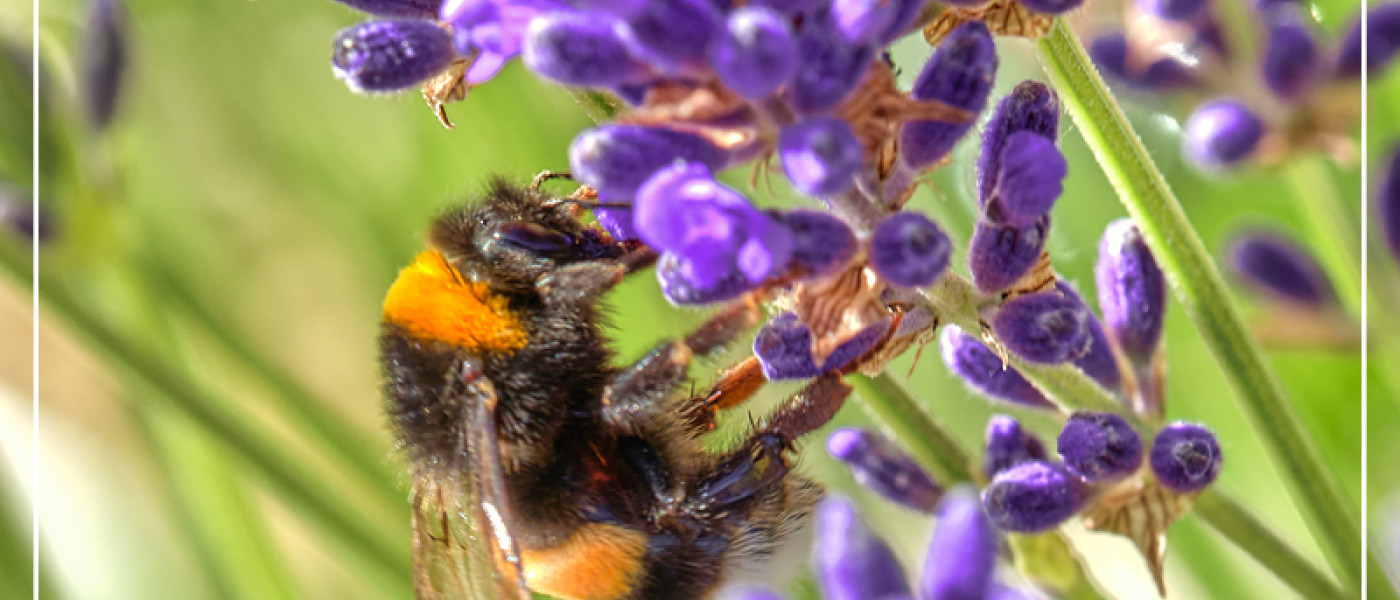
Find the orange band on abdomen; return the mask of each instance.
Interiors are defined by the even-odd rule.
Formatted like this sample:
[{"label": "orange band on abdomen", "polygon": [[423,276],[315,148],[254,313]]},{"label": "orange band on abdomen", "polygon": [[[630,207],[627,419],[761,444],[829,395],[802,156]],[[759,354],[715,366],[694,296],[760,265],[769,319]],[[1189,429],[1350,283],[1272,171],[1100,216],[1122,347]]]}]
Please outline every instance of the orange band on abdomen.
[{"label": "orange band on abdomen", "polygon": [[526,581],[531,590],[554,596],[563,600],[615,600],[625,597],[641,580],[648,545],[646,533],[615,525],[594,523],[582,526],[560,544],[550,548],[539,550],[522,550],[521,557]]}]

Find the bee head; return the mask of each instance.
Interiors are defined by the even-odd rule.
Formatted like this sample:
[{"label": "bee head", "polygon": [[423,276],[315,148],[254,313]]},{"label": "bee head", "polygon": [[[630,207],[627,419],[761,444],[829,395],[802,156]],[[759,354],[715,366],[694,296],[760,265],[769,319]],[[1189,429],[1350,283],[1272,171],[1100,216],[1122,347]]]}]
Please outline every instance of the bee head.
[{"label": "bee head", "polygon": [[438,219],[429,235],[430,244],[441,250],[466,277],[489,284],[496,291],[513,294],[531,293],[539,280],[560,267],[583,261],[616,258],[622,254],[621,247],[600,230],[586,225],[576,218],[573,204],[497,179],[492,182],[484,201],[449,213]]}]

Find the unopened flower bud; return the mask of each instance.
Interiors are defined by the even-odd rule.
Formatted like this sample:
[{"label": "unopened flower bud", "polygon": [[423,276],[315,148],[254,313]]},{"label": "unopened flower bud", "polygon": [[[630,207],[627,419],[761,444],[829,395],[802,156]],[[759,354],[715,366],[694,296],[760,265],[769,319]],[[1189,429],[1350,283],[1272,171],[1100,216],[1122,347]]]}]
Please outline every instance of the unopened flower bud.
[{"label": "unopened flower bud", "polygon": [[989,480],[994,479],[998,473],[1024,462],[1035,460],[1045,460],[1048,454],[1041,440],[1033,434],[1024,430],[1014,417],[1003,415],[994,415],[988,421],[985,436],[984,473]]},{"label": "unopened flower bud", "polygon": [[1092,483],[1116,480],[1131,474],[1137,470],[1143,460],[1143,445],[1139,434],[1118,414],[1093,412],[1077,412],[1072,414],[1057,438],[1057,449],[1067,468],[1086,481]]},{"label": "unopened flower bud", "polygon": [[978,290],[990,294],[1007,290],[1036,265],[1044,247],[1050,222],[1049,216],[1044,216],[1031,226],[1020,227],[983,221],[976,225],[968,252],[969,269],[974,283]]},{"label": "unopened flower bud", "polygon": [[849,225],[840,219],[826,212],[813,210],[795,210],[780,213],[775,217],[792,233],[793,247],[788,272],[799,279],[824,277],[848,264],[857,252],[857,240]]},{"label": "unopened flower bud", "polygon": [[970,485],[963,485],[949,491],[938,509],[938,518],[929,547],[920,581],[921,598],[925,600],[968,600],[985,598],[994,581],[993,577],[997,559],[997,534],[984,511],[976,490]]},{"label": "unopened flower bud", "polygon": [[813,117],[783,128],[778,143],[778,154],[785,173],[795,188],[808,195],[827,196],[841,193],[853,186],[853,178],[860,172],[864,158],[860,142],[844,121],[822,117]]},{"label": "unopened flower bud", "polygon": [[1063,181],[1068,171],[1068,164],[1052,140],[1033,132],[1021,131],[1009,135],[999,161],[994,199],[987,213],[989,219],[1017,227],[1030,227],[1047,214],[1063,191]]},{"label": "unopened flower bud", "polygon": [[918,288],[932,285],[947,267],[952,253],[952,243],[936,224],[920,213],[909,211],[901,211],[887,217],[877,224],[871,235],[869,254],[870,266],[886,281],[897,286]]},{"label": "unopened flower bud", "polygon": [[677,71],[704,61],[707,48],[723,26],[722,15],[714,3],[708,0],[650,0],[636,13],[627,17],[626,26],[619,29],[621,36],[626,40],[633,55],[662,70]]},{"label": "unopened flower bud", "polygon": [[1208,429],[1200,425],[1184,422],[1175,422],[1163,429],[1154,440],[1149,459],[1151,467],[1159,482],[1175,491],[1187,493],[1201,490],[1215,481],[1222,467],[1221,449],[1215,435]]},{"label": "unopened flower bud", "polygon": [[1166,284],[1164,276],[1146,245],[1141,233],[1131,219],[1125,218],[1109,224],[1101,239],[1095,273],[1099,304],[1107,331],[1130,361],[1139,366],[1149,363],[1160,345],[1166,306]]},{"label": "unopened flower bud", "polygon": [[757,100],[767,97],[790,78],[797,69],[799,62],[796,39],[788,17],[766,7],[750,6],[734,10],[728,17],[724,28],[709,49],[709,62],[724,83],[747,98]]},{"label": "unopened flower bud", "polygon": [[118,0],[95,0],[91,6],[88,17],[86,34],[82,41],[83,71],[83,99],[87,113],[96,129],[101,130],[109,124],[116,110],[125,78],[127,46],[124,5]]},{"label": "unopened flower bud", "polygon": [[1015,297],[1001,306],[993,319],[992,325],[997,336],[1011,352],[1030,362],[1046,364],[1065,362],[1078,358],[1088,351],[1092,340],[1089,330],[1090,311],[1080,301],[1055,292],[1043,292]]},{"label": "unopened flower bud", "polygon": [[1000,169],[999,164],[1008,139],[1014,133],[1025,131],[1042,135],[1053,142],[1057,138],[1059,118],[1059,98],[1052,89],[1044,83],[1035,81],[1022,81],[999,102],[987,124],[983,136],[982,151],[977,164],[979,205],[986,203],[993,192]]},{"label": "unopened flower bud", "polygon": [[1056,283],[1055,287],[1058,292],[1082,306],[1088,314],[1086,325],[1090,341],[1087,351],[1072,360],[1075,365],[1106,389],[1116,391],[1122,386],[1122,376],[1110,343],[1099,320],[1073,287],[1062,281]]},{"label": "unopened flower bud", "polygon": [[1262,231],[1247,231],[1236,236],[1230,244],[1227,264],[1233,272],[1252,288],[1277,300],[1315,309],[1327,308],[1336,305],[1336,294],[1321,268],[1305,249],[1288,239],[1276,234]]},{"label": "unopened flower bud", "polygon": [[703,165],[713,173],[724,165],[726,157],[723,151],[699,136],[667,129],[629,125],[603,125],[585,131],[576,136],[569,149],[569,156],[572,173],[579,181],[615,198],[631,198],[639,186],[658,170],[679,161]]},{"label": "unopened flower bud", "polygon": [[663,294],[670,303],[678,306],[711,304],[733,299],[755,288],[756,284],[748,279],[737,267],[723,274],[720,279],[707,286],[699,286],[689,278],[690,270],[684,260],[671,253],[663,253],[658,259],[656,268],[658,281]]},{"label": "unopened flower bud", "polygon": [[943,489],[914,460],[895,444],[880,434],[867,430],[851,428],[842,428],[832,433],[827,439],[827,449],[832,456],[848,466],[857,482],[892,501],[922,512],[933,513],[943,496]]},{"label": "unopened flower bud", "polygon": [[793,313],[784,313],[775,317],[759,331],[754,340],[753,349],[754,355],[758,358],[765,377],[770,380],[804,379],[814,377],[833,370],[841,368],[863,356],[883,338],[888,328],[888,322],[877,323],[866,328],[838,344],[819,365],[812,353],[812,335],[810,329]]},{"label": "unopened flower bud", "polygon": [[852,45],[845,42],[828,28],[812,22],[812,26],[804,27],[798,37],[798,55],[803,58],[801,65],[794,74],[789,84],[788,95],[793,107],[803,115],[821,114],[832,108],[853,89],[864,75],[875,56],[875,48],[871,45]]},{"label": "unopened flower bud", "polygon": [[1359,18],[1348,31],[1339,48],[1336,69],[1337,75],[1343,77],[1359,77],[1362,73],[1362,26],[1366,27],[1366,75],[1379,74],[1400,50],[1400,2],[1393,1],[1375,5],[1368,12],[1364,21]]},{"label": "unopened flower bud", "polygon": [[946,325],[941,338],[942,355],[946,365],[973,389],[993,399],[1024,406],[1049,409],[1055,408],[1044,395],[1013,368],[1003,366],[1002,359],[977,339],[965,333],[955,325]]},{"label": "unopened flower bud", "polygon": [[1188,118],[1183,135],[1183,145],[1187,158],[1200,168],[1207,170],[1218,170],[1232,166],[1246,159],[1256,148],[1265,131],[1264,124],[1251,108],[1236,100],[1230,99],[1217,99],[1201,106]]},{"label": "unopened flower bud", "polygon": [[[948,34],[925,65],[911,91],[911,96],[918,100],[937,100],[979,114],[985,107],[998,65],[997,55],[992,37],[985,24],[978,21],[969,21]],[[974,123],[949,123],[937,121],[913,121],[901,126],[899,142],[901,158],[910,168],[921,169],[946,156]]]},{"label": "unopened flower bud", "polygon": [[332,65],[337,77],[345,81],[352,90],[363,92],[384,92],[401,90],[415,85],[445,69],[455,57],[450,34],[431,22],[422,20],[377,20],[359,24],[343,30],[337,34],[333,41]]},{"label": "unopened flower bud", "polygon": [[1315,40],[1295,8],[1291,6],[1281,6],[1268,11],[1265,16],[1267,27],[1267,38],[1262,58],[1261,72],[1266,86],[1279,97],[1288,100],[1296,99],[1305,92],[1315,73],[1319,57]]},{"label": "unopened flower bud", "polygon": [[814,562],[813,569],[826,600],[864,600],[910,594],[903,568],[888,546],[862,522],[853,505],[847,499],[837,496],[829,496],[817,506],[815,518],[816,539],[814,545]]},{"label": "unopened flower bud", "polygon": [[1061,464],[1044,461],[1028,461],[1001,472],[983,492],[982,503],[993,524],[1002,530],[1025,533],[1037,532],[1049,529],[1063,522],[1084,508],[1090,493],[1089,487]]},{"label": "unopened flower bud", "polygon": [[526,66],[540,75],[567,85],[607,87],[617,85],[638,77],[646,71],[645,66],[631,57],[625,45],[616,33],[615,20],[596,14],[556,12],[543,15],[532,20],[525,34],[522,51],[522,58]]}]

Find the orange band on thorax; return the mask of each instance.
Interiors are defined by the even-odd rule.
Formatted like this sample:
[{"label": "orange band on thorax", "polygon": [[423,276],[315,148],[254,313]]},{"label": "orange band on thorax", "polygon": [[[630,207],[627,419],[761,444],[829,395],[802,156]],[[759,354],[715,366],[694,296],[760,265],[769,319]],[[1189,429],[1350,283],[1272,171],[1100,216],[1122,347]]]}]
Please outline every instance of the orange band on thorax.
[{"label": "orange band on thorax", "polygon": [[385,321],[403,328],[415,337],[446,342],[470,350],[508,352],[523,347],[528,341],[527,334],[516,316],[510,311],[507,298],[493,294],[486,284],[466,280],[439,251],[429,250],[419,254],[411,264],[403,269],[386,295],[383,312]]}]

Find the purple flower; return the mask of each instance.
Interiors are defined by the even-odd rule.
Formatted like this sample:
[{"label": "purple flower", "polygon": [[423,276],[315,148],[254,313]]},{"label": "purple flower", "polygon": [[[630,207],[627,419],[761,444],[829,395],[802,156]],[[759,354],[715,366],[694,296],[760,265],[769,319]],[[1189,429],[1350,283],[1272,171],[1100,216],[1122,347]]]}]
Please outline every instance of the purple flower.
[{"label": "purple flower", "polygon": [[993,399],[1024,406],[1049,409],[1055,408],[1041,393],[1013,368],[1003,366],[1002,359],[977,339],[965,333],[955,325],[946,325],[941,338],[942,355],[946,365],[973,389]]},{"label": "purple flower", "polygon": [[856,45],[876,43],[883,45],[896,38],[906,29],[924,2],[911,0],[835,0],[830,3],[829,18],[835,31],[849,44]]},{"label": "purple flower", "polygon": [[433,19],[438,17],[443,0],[334,0],[361,11],[380,17],[416,18],[421,19]]},{"label": "purple flower", "polygon": [[910,594],[904,570],[887,545],[864,525],[851,502],[838,496],[829,496],[818,505],[816,511],[816,538],[814,546],[814,572],[827,600],[865,600]]},{"label": "purple flower", "polygon": [[792,234],[793,244],[789,275],[801,279],[808,279],[826,276],[842,268],[854,258],[857,250],[857,241],[854,233],[844,221],[826,212],[811,210],[794,210],[774,215]]},{"label": "purple flower", "polygon": [[20,236],[27,242],[37,238],[40,243],[47,241],[52,236],[52,213],[46,210],[43,202],[39,202],[39,212],[35,213],[31,190],[0,183],[0,220],[12,233]]},{"label": "purple flower", "polygon": [[552,0],[445,0],[440,11],[441,20],[452,25],[455,50],[463,56],[474,56],[472,64],[465,74],[466,80],[472,84],[482,83],[493,77],[506,63],[521,52],[525,33],[532,19],[545,12],[568,9],[568,5]]},{"label": "purple flower", "polygon": [[719,280],[706,286],[701,286],[688,279],[690,270],[688,263],[671,253],[663,253],[659,258],[656,266],[657,278],[663,294],[669,302],[677,306],[710,304],[733,299],[757,286],[736,268],[723,274]]},{"label": "purple flower", "polygon": [[853,178],[860,172],[864,159],[860,143],[844,121],[822,117],[813,117],[783,128],[778,143],[778,153],[785,173],[795,188],[804,193],[815,196],[827,196],[841,193],[853,186]]},{"label": "purple flower", "polygon": [[[1367,15],[1365,20],[1367,49],[1366,56],[1366,72],[1368,76],[1380,72],[1383,68],[1400,50],[1400,2],[1388,2],[1374,6]],[[1362,71],[1362,31],[1363,21],[1359,18],[1349,30],[1339,48],[1336,69],[1338,77],[1359,77]]]},{"label": "purple flower", "polygon": [[792,235],[787,229],[750,205],[740,194],[719,184],[704,165],[679,163],[654,173],[636,192],[635,224],[642,239],[655,249],[673,254],[680,258],[682,275],[697,286],[708,287],[718,282],[736,268],[752,282],[757,283],[786,267],[792,248]]},{"label": "purple flower", "polygon": [[[919,100],[936,100],[979,114],[985,107],[998,65],[995,47],[990,33],[985,25],[979,21],[970,21],[953,30],[940,44],[923,68],[911,91],[912,98]],[[922,169],[947,155],[956,143],[972,127],[973,123],[948,123],[936,121],[913,121],[901,126],[899,142],[902,161],[915,170]]]},{"label": "purple flower", "polygon": [[618,241],[635,240],[640,240],[640,235],[635,228],[635,214],[633,208],[607,207],[595,207],[592,211],[597,222],[613,239]]},{"label": "purple flower", "polygon": [[998,337],[1009,350],[1029,362],[1051,364],[1069,361],[1079,357],[1088,351],[1092,340],[1088,323],[1092,315],[1081,301],[1056,292],[1044,292],[1015,297],[1002,305],[993,319],[992,326]]},{"label": "purple flower", "polygon": [[568,85],[610,87],[645,75],[646,66],[631,57],[622,41],[616,34],[616,21],[604,15],[560,12],[543,15],[531,21],[524,39],[522,54],[525,65],[540,75]]},{"label": "purple flower", "polygon": [[924,600],[983,600],[992,586],[997,554],[997,534],[984,511],[975,488],[969,485],[962,485],[949,492],[939,507],[937,524],[932,537],[920,582],[920,597]]},{"label": "purple flower", "polygon": [[1042,441],[1033,434],[1024,430],[1014,417],[1003,415],[993,415],[988,422],[985,435],[984,473],[989,480],[995,478],[997,474],[1018,464],[1034,460],[1045,460],[1048,456]]},{"label": "purple flower", "polygon": [[569,149],[570,166],[574,176],[600,193],[616,200],[633,197],[639,186],[660,169],[679,161],[704,165],[709,171],[715,171],[724,165],[726,158],[725,152],[699,136],[662,128],[609,124],[587,130],[576,136]]},{"label": "purple flower", "polygon": [[1152,470],[1162,484],[1176,491],[1186,493],[1198,491],[1214,482],[1222,467],[1222,452],[1215,435],[1203,426],[1185,422],[1175,422],[1163,429],[1154,440],[1149,459]]},{"label": "purple flower", "polygon": [[1099,305],[1109,334],[1130,360],[1138,365],[1148,364],[1160,345],[1166,305],[1166,281],[1132,219],[1124,218],[1109,224],[1099,244],[1099,255],[1095,271]]},{"label": "purple flower", "polygon": [[1167,20],[1174,21],[1182,21],[1194,17],[1207,4],[1207,0],[1137,0],[1136,5],[1145,11]]},{"label": "purple flower", "polygon": [[1073,360],[1074,364],[1108,390],[1118,390],[1122,382],[1121,374],[1114,353],[1101,324],[1079,294],[1066,282],[1056,282],[1056,290],[1069,299],[1079,304],[1088,314],[1087,326],[1090,343],[1086,352]]},{"label": "purple flower", "polygon": [[926,287],[933,284],[948,266],[952,251],[952,242],[936,224],[920,213],[909,211],[901,211],[887,217],[878,223],[872,232],[869,251],[870,266],[884,279],[891,284],[903,287]]},{"label": "purple flower", "polygon": [[810,329],[793,313],[783,313],[775,317],[758,332],[753,343],[753,353],[759,359],[764,376],[770,380],[804,379],[814,377],[833,370],[841,368],[863,356],[883,338],[888,328],[888,322],[883,322],[867,327],[835,347],[819,366],[812,352],[812,335]]},{"label": "purple flower", "polygon": [[968,252],[968,261],[973,281],[978,290],[989,294],[1004,291],[1011,287],[1037,263],[1043,250],[1050,221],[1048,214],[1029,227],[1017,227],[983,221],[976,225]]},{"label": "purple flower", "polygon": [[711,0],[649,0],[638,12],[627,17],[621,32],[634,55],[663,71],[676,72],[704,62],[706,49],[723,28],[721,12]]},{"label": "purple flower", "polygon": [[1378,196],[1378,213],[1383,236],[1393,256],[1400,261],[1400,148],[1392,153],[1387,169],[1383,172],[1383,179]]},{"label": "purple flower", "polygon": [[1259,117],[1247,105],[1232,99],[1218,99],[1198,107],[1186,123],[1183,138],[1184,151],[1188,159],[1200,168],[1207,170],[1219,170],[1236,164],[1247,158],[1254,150],[1263,136],[1265,127]]},{"label": "purple flower", "polygon": [[1166,90],[1194,86],[1201,82],[1194,69],[1185,65],[1172,56],[1163,57],[1155,61],[1139,72],[1129,68],[1129,60],[1132,50],[1123,34],[1119,32],[1112,32],[1100,36],[1094,39],[1088,51],[1097,66],[1109,75],[1129,85],[1148,90]]},{"label": "purple flower", "polygon": [[126,70],[126,42],[125,9],[120,0],[95,0],[91,5],[86,24],[86,34],[82,41],[83,100],[87,115],[97,130],[104,129],[111,121],[116,109]]},{"label": "purple flower", "polygon": [[983,506],[994,525],[1003,530],[1026,533],[1037,532],[1052,528],[1079,512],[1085,505],[1091,492],[1086,484],[1060,464],[1043,461],[1027,461],[1002,471],[982,493]]},{"label": "purple flower", "polygon": [[455,58],[450,34],[431,22],[422,20],[380,20],[362,23],[343,30],[336,35],[333,41],[332,66],[337,77],[345,81],[352,90],[363,92],[384,92],[401,90],[415,85],[445,69]]},{"label": "purple flower", "polygon": [[933,513],[943,496],[943,489],[897,445],[879,434],[862,429],[842,428],[832,433],[827,439],[827,449],[831,455],[849,466],[857,482],[892,501],[922,512]]},{"label": "purple flower", "polygon": [[1307,88],[1316,70],[1318,59],[1318,51],[1313,37],[1294,6],[1279,6],[1267,12],[1265,18],[1268,28],[1261,69],[1265,85],[1279,97],[1290,100],[1298,98]]},{"label": "purple flower", "polygon": [[1057,438],[1057,449],[1067,468],[1087,482],[1093,483],[1116,480],[1131,474],[1137,470],[1143,459],[1143,446],[1140,436],[1121,416],[1111,413],[1077,412],[1072,414]]},{"label": "purple flower", "polygon": [[1315,309],[1327,308],[1336,304],[1336,295],[1329,281],[1307,251],[1288,239],[1273,233],[1255,230],[1237,234],[1229,245],[1228,265],[1233,272],[1251,287],[1277,300]]},{"label": "purple flower", "polygon": [[798,67],[797,43],[788,18],[769,8],[752,6],[734,10],[728,17],[724,28],[709,49],[709,62],[726,85],[749,99],[758,100],[767,97],[788,81]]},{"label": "purple flower", "polygon": [[816,21],[801,30],[798,37],[798,55],[802,57],[801,65],[792,78],[788,87],[788,96],[794,108],[800,113],[806,115],[821,114],[832,108],[854,88],[869,67],[876,54],[875,48],[871,45],[855,46],[842,41],[838,35]]},{"label": "purple flower", "polygon": [[977,165],[979,204],[985,204],[994,191],[996,180],[1001,170],[999,164],[1008,139],[1012,134],[1024,131],[1040,134],[1053,142],[1057,138],[1059,118],[1059,103],[1056,93],[1044,83],[1033,81],[1023,81],[999,102],[987,124],[983,136],[982,151]]},{"label": "purple flower", "polygon": [[1018,227],[1032,227],[1039,219],[1048,214],[1063,190],[1063,182],[1068,170],[1067,162],[1052,140],[1033,132],[1019,131],[1008,136],[999,161],[996,185],[987,213],[989,220]]}]

